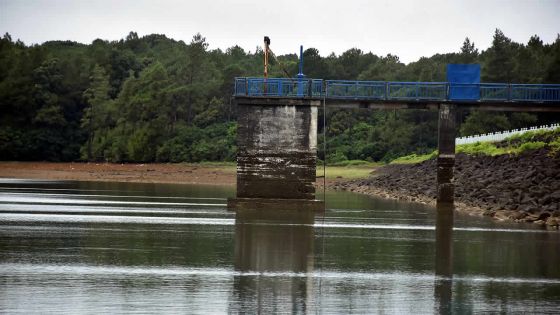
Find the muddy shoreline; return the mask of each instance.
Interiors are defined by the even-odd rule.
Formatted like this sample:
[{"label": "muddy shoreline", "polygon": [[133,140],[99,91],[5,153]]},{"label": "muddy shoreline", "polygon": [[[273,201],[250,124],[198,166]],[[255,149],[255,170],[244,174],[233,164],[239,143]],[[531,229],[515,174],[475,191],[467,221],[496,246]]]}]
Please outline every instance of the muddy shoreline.
[{"label": "muddy shoreline", "polygon": [[[544,149],[518,155],[478,156],[458,154],[456,158],[455,175],[455,205],[457,211],[479,216],[487,216],[497,220],[532,223],[558,229],[560,221],[560,157]],[[434,159],[415,164],[387,165],[378,169],[371,178],[332,184],[331,189],[344,190],[387,198],[435,205],[437,189],[436,180],[436,161]]]},{"label": "muddy shoreline", "polygon": [[[473,156],[458,154],[456,159],[455,176],[455,205],[457,211],[477,216],[486,216],[502,221],[529,222],[558,229],[560,221],[560,155],[551,156],[550,152],[543,149],[517,156]],[[132,164],[86,163],[18,162],[0,162],[0,177],[8,178],[89,181],[191,184],[210,185],[236,185],[236,169],[234,165],[172,164]],[[436,201],[436,160],[429,160],[421,163],[411,164],[389,165],[377,168],[372,176],[368,178],[351,180],[344,178],[329,178],[326,182],[327,189],[344,190],[391,199],[435,205]],[[318,178],[316,182],[317,192],[323,189],[323,178]]]},{"label": "muddy shoreline", "polygon": [[[224,164],[196,164],[178,163],[174,164],[152,163],[145,164],[91,163],[53,162],[10,162],[0,161],[0,178],[42,179],[49,180],[94,181],[123,182],[156,183],[215,185],[225,185],[232,186],[236,184],[236,166]],[[326,188],[348,181],[348,179],[342,178],[333,179],[328,178]],[[317,178],[316,184],[317,190],[322,189],[323,185],[323,178]]]},{"label": "muddy shoreline", "polygon": [[40,162],[0,162],[0,177],[7,178],[41,179],[56,180],[91,181],[131,182],[150,183],[204,184],[209,185],[235,185],[235,166],[231,166],[184,164],[124,164],[102,163],[62,163]]}]

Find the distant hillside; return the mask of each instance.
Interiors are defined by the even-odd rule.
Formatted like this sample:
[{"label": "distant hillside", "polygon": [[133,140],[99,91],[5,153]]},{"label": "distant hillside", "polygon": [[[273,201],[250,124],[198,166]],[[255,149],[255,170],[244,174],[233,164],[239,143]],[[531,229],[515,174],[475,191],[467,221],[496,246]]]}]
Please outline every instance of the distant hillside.
[{"label": "distant hillside", "polygon": [[[141,37],[132,32],[122,40],[109,42],[99,39],[87,45],[68,41],[50,41],[40,45],[27,46],[5,34],[0,40],[0,160],[17,160],[147,162],[218,161],[235,159],[236,112],[231,100],[233,78],[239,76],[262,76],[262,50],[248,52],[237,46],[225,50],[209,50],[207,40],[198,33],[188,44],[156,34]],[[525,44],[513,42],[497,29],[491,48],[479,52],[467,38],[457,53],[439,54],[405,65],[395,55],[379,56],[353,48],[340,55],[321,56],[315,48],[304,50],[305,72],[308,77],[335,79],[427,81],[444,81],[446,63],[478,63],[482,65],[483,80],[489,82],[560,83],[560,37],[553,43],[544,43],[535,35]],[[400,112],[331,110],[327,114],[327,152],[318,151],[319,157],[331,163],[352,160],[387,161],[410,153],[421,154],[432,152],[436,147],[437,114],[429,111],[404,111]],[[559,120],[559,115],[481,113],[475,112],[462,114],[461,135],[517,128]],[[292,75],[297,74],[297,55],[286,55],[278,58]],[[282,67],[272,62],[270,76],[283,77]]]}]

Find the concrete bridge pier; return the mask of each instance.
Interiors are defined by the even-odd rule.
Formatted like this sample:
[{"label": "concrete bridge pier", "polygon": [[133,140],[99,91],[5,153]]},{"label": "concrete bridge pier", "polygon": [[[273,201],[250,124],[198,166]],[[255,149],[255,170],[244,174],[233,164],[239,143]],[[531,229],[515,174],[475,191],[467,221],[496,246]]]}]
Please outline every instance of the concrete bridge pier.
[{"label": "concrete bridge pier", "polygon": [[309,210],[318,211],[323,210],[324,202],[315,200],[316,159],[317,141],[317,111],[322,101],[303,98],[299,99],[255,97],[236,97],[238,117],[237,142],[238,149],[237,162],[237,190],[236,197],[228,200],[228,209],[297,210]]},{"label": "concrete bridge pier", "polygon": [[437,204],[446,203],[453,204],[454,200],[454,191],[453,176],[455,160],[455,145],[456,113],[457,109],[455,104],[440,104],[439,109],[438,136],[438,151],[439,149],[437,160]]},{"label": "concrete bridge pier", "polygon": [[450,305],[452,300],[453,254],[453,233],[454,189],[453,178],[455,159],[456,107],[454,104],[442,104],[439,106],[438,137],[437,178],[437,208],[435,237],[436,241],[435,262],[435,275],[437,276],[434,288],[434,295],[436,302],[435,312],[439,313],[451,313]]}]

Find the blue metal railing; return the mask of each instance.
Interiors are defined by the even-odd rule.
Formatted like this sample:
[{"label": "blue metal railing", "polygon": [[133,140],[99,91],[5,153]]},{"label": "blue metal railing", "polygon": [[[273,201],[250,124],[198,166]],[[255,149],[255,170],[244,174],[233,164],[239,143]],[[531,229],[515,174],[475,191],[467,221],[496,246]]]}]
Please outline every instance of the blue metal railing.
[{"label": "blue metal railing", "polygon": [[235,90],[234,95],[239,96],[241,95],[250,96],[291,97],[321,97],[323,94],[323,81],[314,79],[302,79],[296,78],[292,79],[276,78],[270,78],[266,79],[262,78],[235,78]]},{"label": "blue metal railing", "polygon": [[383,99],[387,97],[385,81],[356,81],[334,80],[325,80],[325,90],[329,98],[342,99],[352,98],[375,99]]},{"label": "blue metal railing", "polygon": [[[324,97],[328,99],[373,100],[440,101],[467,101],[490,102],[494,101],[507,102],[560,102],[560,84],[514,84],[492,83],[468,84],[458,84],[446,82],[404,82],[331,80],[296,78],[291,79],[281,78],[236,78],[234,96],[269,97],[308,97],[315,98]],[[469,95],[469,98],[458,98],[453,95]]]}]

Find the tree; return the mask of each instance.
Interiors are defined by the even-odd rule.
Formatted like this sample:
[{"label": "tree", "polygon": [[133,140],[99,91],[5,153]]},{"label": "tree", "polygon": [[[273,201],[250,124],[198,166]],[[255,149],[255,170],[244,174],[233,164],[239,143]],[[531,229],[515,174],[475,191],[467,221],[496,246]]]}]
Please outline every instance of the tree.
[{"label": "tree", "polygon": [[[77,160],[81,159],[120,161],[189,161],[235,159],[235,123],[228,123],[236,116],[230,102],[234,76],[262,76],[262,47],[251,53],[236,45],[223,51],[210,48],[205,37],[195,34],[190,42],[176,41],[158,33],[141,37],[133,31],[120,41],[95,40],[89,45],[68,41],[54,41],[28,46],[6,33],[0,40],[0,159],[25,160]],[[354,47],[339,55],[332,53],[323,58],[314,47],[304,51],[304,72],[309,77],[329,79],[413,81],[445,81],[447,63],[468,62],[482,63],[483,81],[526,83],[560,83],[560,37],[553,43],[545,43],[536,35],[531,37],[526,44],[515,43],[496,30],[491,48],[479,53],[470,39],[466,37],[460,52],[433,55],[405,65],[395,55],[377,56]],[[437,113],[426,111],[366,111],[328,110],[326,115],[328,134],[328,151],[331,160],[352,159],[388,160],[402,154],[431,152],[436,146]],[[553,115],[475,113],[465,120],[462,132],[477,133],[555,122],[559,119]],[[293,75],[297,72],[298,55],[293,54],[277,56]],[[282,68],[273,65],[271,75],[283,77]]]},{"label": "tree", "polygon": [[484,81],[488,82],[503,83],[508,83],[512,81],[513,76],[514,62],[513,58],[514,54],[514,47],[510,39],[505,36],[501,30],[497,29],[496,28],[493,40],[492,45],[487,52],[486,62],[484,63],[483,76]]},{"label": "tree", "polygon": [[110,119],[109,110],[111,100],[109,94],[111,88],[109,84],[109,77],[101,66],[95,65],[90,78],[91,82],[90,87],[84,91],[83,96],[88,106],[84,111],[81,123],[81,127],[88,131],[88,137],[87,144],[82,147],[82,158],[87,158],[87,160],[96,160],[102,157],[102,153],[97,149],[94,156],[92,148],[96,130],[100,131],[110,126],[110,123],[106,120]]},{"label": "tree", "polygon": [[468,37],[466,37],[461,48],[459,59],[461,63],[474,63],[477,59],[479,54],[478,53],[478,49],[475,48],[475,45],[473,41],[472,43]]},{"label": "tree", "polygon": [[397,80],[401,77],[400,74],[405,68],[404,64],[400,62],[398,56],[388,54],[387,56],[380,58],[376,63],[370,64],[368,68],[358,76],[358,80],[373,80],[388,81]]},{"label": "tree", "polygon": [[552,57],[546,68],[547,68],[545,76],[544,81],[548,83],[560,83],[560,35],[559,33],[555,41],[551,46]]},{"label": "tree", "polygon": [[460,128],[460,132],[461,136],[484,134],[490,132],[494,132],[511,129],[511,125],[506,115],[502,113],[487,113],[482,111],[474,110],[469,115],[465,121]]}]

